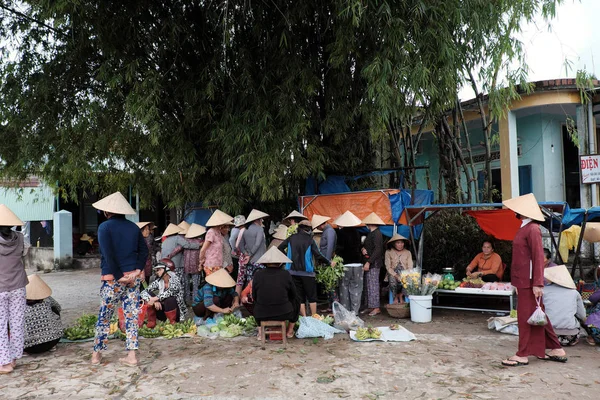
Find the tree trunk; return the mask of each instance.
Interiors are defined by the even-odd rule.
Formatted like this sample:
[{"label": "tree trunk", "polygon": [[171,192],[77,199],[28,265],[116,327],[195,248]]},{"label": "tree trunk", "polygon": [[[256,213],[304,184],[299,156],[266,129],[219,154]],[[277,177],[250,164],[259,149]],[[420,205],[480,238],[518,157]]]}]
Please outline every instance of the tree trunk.
[{"label": "tree trunk", "polygon": [[472,175],[472,178],[470,182],[468,182],[469,185],[473,184],[473,190],[475,202],[479,202],[479,191],[477,177],[474,165],[472,150],[469,134],[460,100],[459,101],[458,96],[456,100],[457,104],[457,107],[461,121],[465,136],[465,138],[469,160],[470,167]]}]

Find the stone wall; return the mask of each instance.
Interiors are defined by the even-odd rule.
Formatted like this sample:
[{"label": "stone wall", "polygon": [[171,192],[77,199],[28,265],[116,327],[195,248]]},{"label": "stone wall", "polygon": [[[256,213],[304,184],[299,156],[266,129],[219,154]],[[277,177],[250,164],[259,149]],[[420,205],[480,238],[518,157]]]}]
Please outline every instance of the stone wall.
[{"label": "stone wall", "polygon": [[49,272],[57,270],[74,269],[100,268],[100,256],[96,255],[81,257],[77,257],[73,258],[69,257],[59,260],[54,260],[54,249],[51,247],[30,247],[24,259],[26,269],[37,271]]}]

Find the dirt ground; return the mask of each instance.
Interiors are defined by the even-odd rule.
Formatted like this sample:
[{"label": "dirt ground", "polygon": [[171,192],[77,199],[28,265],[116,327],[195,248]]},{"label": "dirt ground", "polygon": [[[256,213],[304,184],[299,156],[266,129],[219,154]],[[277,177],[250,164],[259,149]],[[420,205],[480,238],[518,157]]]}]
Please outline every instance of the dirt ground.
[{"label": "dirt ground", "polygon": [[[135,368],[120,366],[118,359],[124,352],[124,342],[112,340],[100,367],[89,365],[91,343],[59,344],[57,350],[47,354],[22,358],[13,374],[0,376],[0,399],[174,399],[197,398],[232,399],[242,398],[259,399],[333,399],[338,398],[361,399],[540,399],[597,399],[600,388],[600,348],[581,343],[568,349],[569,362],[565,364],[530,359],[530,366],[508,368],[500,365],[500,359],[515,353],[518,337],[488,331],[486,321],[490,314],[434,309],[433,322],[419,325],[401,319],[402,325],[417,335],[417,340],[409,343],[355,343],[345,334],[337,335],[331,341],[294,339],[284,348],[278,343],[269,343],[264,347],[254,338],[215,339],[191,338],[169,340],[159,339],[141,339],[139,352],[140,366]],[[98,271],[74,271],[43,275],[54,291],[54,297],[62,304],[65,323],[70,323],[82,312],[96,312],[98,299]],[[387,317],[365,318],[373,326],[388,326],[393,320]]]}]

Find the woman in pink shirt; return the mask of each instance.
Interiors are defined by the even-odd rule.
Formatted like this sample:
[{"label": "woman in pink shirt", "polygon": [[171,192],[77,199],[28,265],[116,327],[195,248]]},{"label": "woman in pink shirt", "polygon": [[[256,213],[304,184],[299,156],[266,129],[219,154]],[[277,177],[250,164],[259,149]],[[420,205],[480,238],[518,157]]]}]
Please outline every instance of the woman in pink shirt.
[{"label": "woman in pink shirt", "polygon": [[221,232],[221,227],[224,225],[233,225],[233,219],[234,218],[217,209],[208,221],[207,220],[206,226],[210,228],[206,234],[204,243],[200,251],[199,264],[199,270],[203,269],[206,275],[207,276],[223,267],[223,236]]}]

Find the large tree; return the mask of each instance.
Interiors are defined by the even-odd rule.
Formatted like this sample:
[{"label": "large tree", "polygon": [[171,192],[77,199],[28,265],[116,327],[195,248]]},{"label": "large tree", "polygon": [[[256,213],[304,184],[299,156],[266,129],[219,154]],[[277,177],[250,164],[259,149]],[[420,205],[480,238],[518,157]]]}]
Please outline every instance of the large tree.
[{"label": "large tree", "polygon": [[[402,143],[412,164],[416,145],[408,132],[416,111],[427,109],[429,116],[453,103],[467,46],[452,46],[459,34],[471,39],[492,29],[485,24],[500,23],[510,1],[459,0],[399,1],[357,0],[247,2],[243,1],[94,1],[86,0],[36,1],[4,1],[1,5],[0,43],[4,46],[0,71],[0,136],[0,177],[23,178],[31,173],[59,186],[64,195],[73,197],[78,189],[108,192],[131,185],[145,200],[158,193],[173,204],[202,199],[236,213],[248,201],[270,201],[294,198],[306,177],[335,173],[348,174],[372,168],[377,157],[373,144],[381,131],[390,133],[396,147]],[[537,6],[554,4],[557,0],[521,0],[512,2]],[[500,21],[476,19],[490,9]],[[408,164],[395,152],[398,165]]]}]

